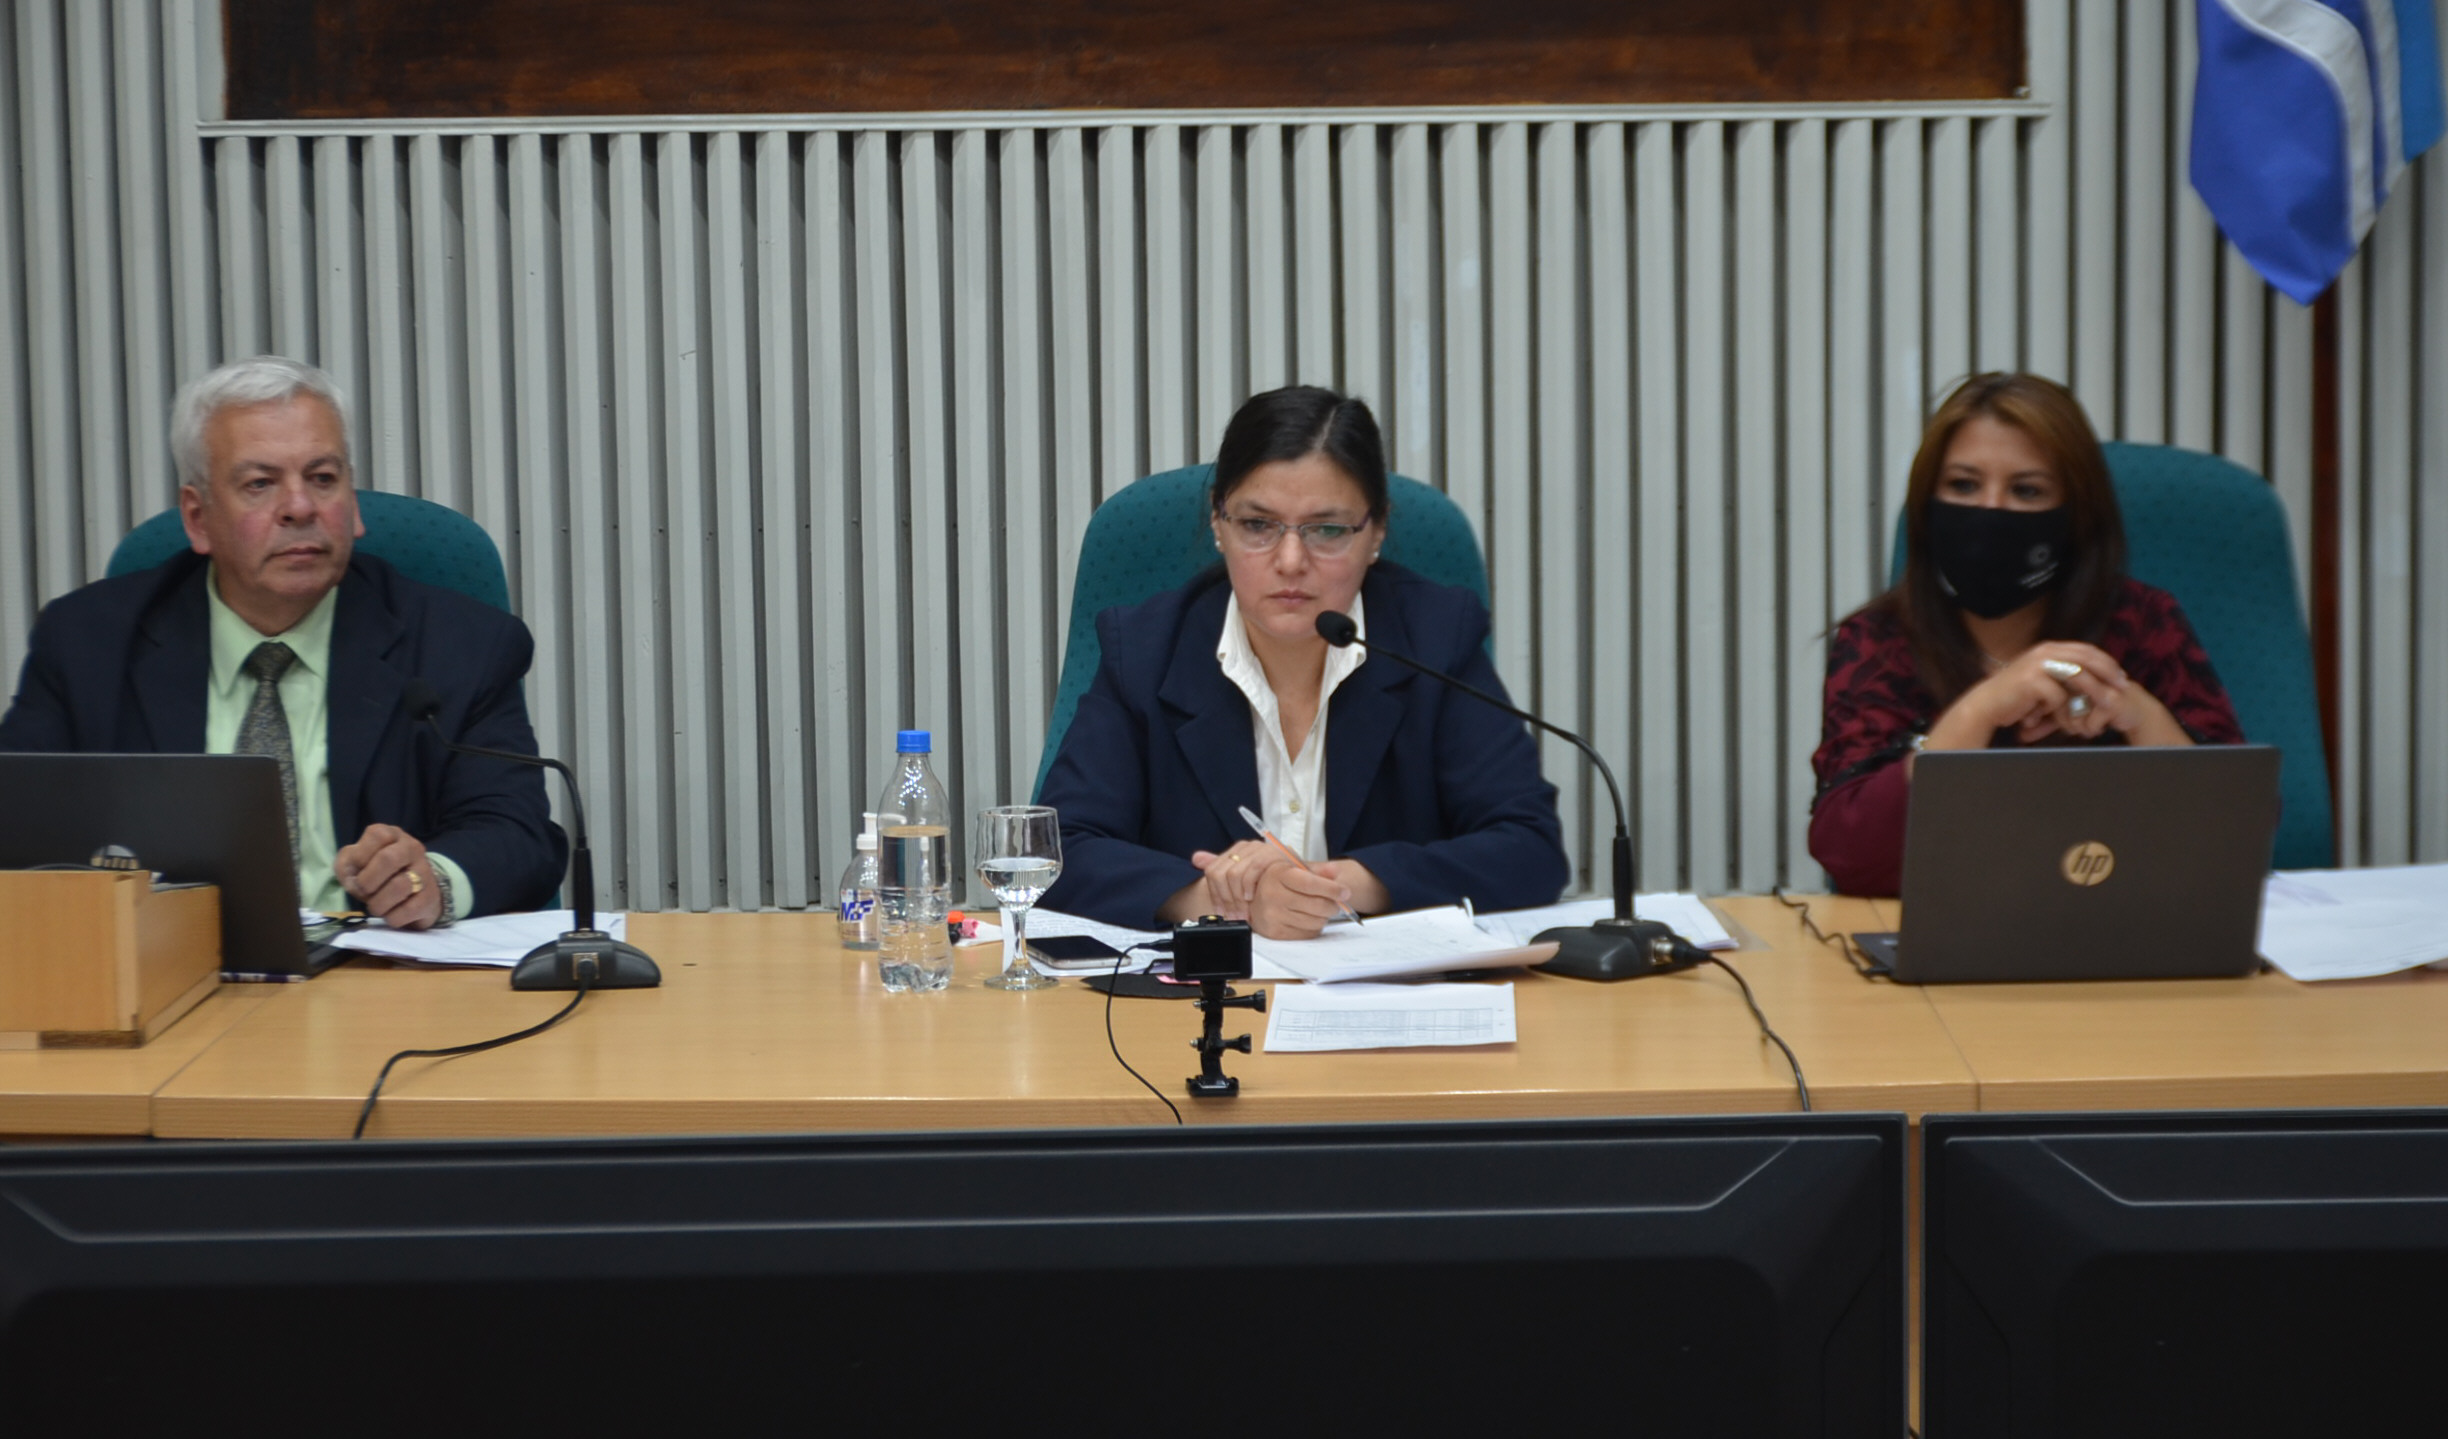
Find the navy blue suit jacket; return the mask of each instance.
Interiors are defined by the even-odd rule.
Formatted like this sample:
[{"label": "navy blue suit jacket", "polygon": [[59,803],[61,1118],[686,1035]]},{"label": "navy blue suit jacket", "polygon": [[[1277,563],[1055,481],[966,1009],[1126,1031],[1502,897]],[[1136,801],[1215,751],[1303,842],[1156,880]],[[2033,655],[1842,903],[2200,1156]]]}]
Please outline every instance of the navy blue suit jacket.
[{"label": "navy blue suit jacket", "polygon": [[[1136,928],[1157,928],[1156,910],[1199,875],[1188,856],[1252,837],[1235,807],[1261,809],[1251,706],[1214,659],[1230,589],[1217,569],[1179,589],[1098,616],[1101,665],[1068,730],[1039,798],[1060,810],[1065,869],[1043,902],[1050,908]],[[1540,777],[1536,747],[1524,723],[1390,660],[1372,656],[1341,683],[1329,700],[1324,777],[1328,852],[1360,861],[1384,884],[1396,911],[1469,898],[1483,911],[1552,903],[1568,877],[1553,787]],[[1484,646],[1489,618],[1476,596],[1381,561],[1362,585],[1369,638],[1493,693],[1504,693]]]},{"label": "navy blue suit jacket", "polygon": [[[437,721],[453,741],[534,754],[537,747],[519,687],[534,650],[530,633],[520,620],[466,596],[407,579],[382,560],[359,553],[341,581],[331,640],[326,739],[335,840],[345,848],[372,823],[392,823],[462,866],[475,892],[473,914],[539,908],[551,898],[565,870],[566,840],[551,819],[540,769],[450,753],[424,724],[411,722],[400,704],[408,680],[422,677],[443,700]],[[47,604],[38,617],[14,701],[0,722],[0,750],[32,752],[183,753],[204,749],[210,650],[205,558],[190,552],[153,569],[93,583]]]}]

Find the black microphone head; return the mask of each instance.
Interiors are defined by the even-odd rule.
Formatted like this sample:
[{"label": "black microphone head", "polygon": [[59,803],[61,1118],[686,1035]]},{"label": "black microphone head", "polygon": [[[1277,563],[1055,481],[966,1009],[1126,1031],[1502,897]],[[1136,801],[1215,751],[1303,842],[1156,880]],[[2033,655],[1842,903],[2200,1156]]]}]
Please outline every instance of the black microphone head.
[{"label": "black microphone head", "polygon": [[442,706],[441,697],[432,686],[421,678],[410,678],[404,686],[402,704],[405,711],[413,722],[433,722]]},{"label": "black microphone head", "polygon": [[1359,637],[1356,623],[1347,615],[1339,612],[1327,611],[1317,615],[1315,626],[1317,633],[1331,645],[1337,647],[1347,647]]}]

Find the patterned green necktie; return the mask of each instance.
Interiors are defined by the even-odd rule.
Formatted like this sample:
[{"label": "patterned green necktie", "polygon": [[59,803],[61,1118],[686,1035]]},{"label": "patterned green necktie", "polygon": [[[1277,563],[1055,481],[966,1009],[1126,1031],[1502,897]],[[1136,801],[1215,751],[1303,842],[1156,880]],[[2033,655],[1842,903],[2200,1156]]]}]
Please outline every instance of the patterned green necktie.
[{"label": "patterned green necktie", "polygon": [[256,680],[256,688],[240,728],[234,753],[272,756],[278,763],[283,801],[288,823],[293,868],[298,856],[298,793],[290,730],[278,691],[279,678],[296,662],[296,656],[285,644],[268,641],[257,646],[244,663],[242,672]]}]

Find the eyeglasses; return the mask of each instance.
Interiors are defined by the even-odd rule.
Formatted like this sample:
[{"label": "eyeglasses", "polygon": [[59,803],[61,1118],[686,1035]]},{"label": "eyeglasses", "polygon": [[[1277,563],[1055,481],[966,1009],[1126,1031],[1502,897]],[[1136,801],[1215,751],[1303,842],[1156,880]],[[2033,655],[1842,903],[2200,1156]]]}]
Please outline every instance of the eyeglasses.
[{"label": "eyeglasses", "polygon": [[1225,533],[1231,535],[1240,551],[1262,553],[1275,549],[1287,531],[1297,534],[1308,554],[1322,558],[1338,557],[1350,549],[1353,542],[1370,521],[1365,519],[1356,524],[1333,522],[1317,522],[1295,525],[1273,519],[1219,514],[1218,520]]}]

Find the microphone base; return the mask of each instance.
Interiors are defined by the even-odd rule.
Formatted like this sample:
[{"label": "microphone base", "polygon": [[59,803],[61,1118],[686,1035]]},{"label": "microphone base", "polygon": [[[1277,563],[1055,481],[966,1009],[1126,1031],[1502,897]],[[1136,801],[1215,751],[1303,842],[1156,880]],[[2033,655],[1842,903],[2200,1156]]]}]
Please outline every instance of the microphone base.
[{"label": "microphone base", "polygon": [[644,952],[599,930],[573,930],[528,952],[511,972],[511,988],[524,991],[568,991],[578,989],[577,970],[581,958],[593,959],[596,973],[587,986],[592,989],[659,988],[662,978],[658,965]]},{"label": "microphone base", "polygon": [[1678,951],[1677,938],[1669,927],[1659,922],[1608,918],[1586,927],[1562,927],[1539,932],[1533,942],[1556,942],[1560,947],[1555,957],[1533,968],[1552,975],[1602,982],[1613,982],[1675,972],[1702,962]]}]

